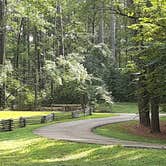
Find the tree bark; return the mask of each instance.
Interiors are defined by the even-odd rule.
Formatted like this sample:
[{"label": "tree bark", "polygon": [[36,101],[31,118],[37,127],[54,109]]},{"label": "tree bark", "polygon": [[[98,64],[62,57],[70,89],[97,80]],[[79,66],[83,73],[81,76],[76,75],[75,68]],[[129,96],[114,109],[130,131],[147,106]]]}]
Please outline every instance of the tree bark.
[{"label": "tree bark", "polygon": [[160,132],[160,128],[159,115],[159,104],[160,100],[159,97],[152,97],[151,100],[151,125],[152,133],[159,133]]},{"label": "tree bark", "polygon": [[35,84],[34,89],[35,93],[35,97],[34,106],[36,110],[38,106],[38,94],[39,80],[39,74],[38,70],[39,72],[38,68],[39,70],[38,61],[38,35],[37,37],[38,34],[36,26],[35,28],[34,33],[34,37],[35,51],[34,49],[35,53]]},{"label": "tree bark", "polygon": [[149,95],[144,84],[145,79],[144,76],[140,76],[140,80],[138,82],[138,91],[139,89],[138,96],[138,103],[139,115],[140,125],[144,126],[145,127],[150,127],[150,114],[149,116],[150,110],[149,99]]},{"label": "tree bark", "polygon": [[149,113],[150,113],[149,109],[150,111],[149,106],[149,99],[147,95],[146,94],[146,93],[139,95],[138,104],[139,113],[140,125],[144,126],[145,127],[150,127],[150,116]]},{"label": "tree bark", "polygon": [[23,27],[23,23],[24,21],[23,20],[25,19],[21,18],[21,20],[19,24],[19,30],[17,40],[16,50],[15,59],[15,67],[18,71],[19,70],[20,56],[19,58],[20,50],[21,36],[22,31]]},{"label": "tree bark", "polygon": [[95,44],[95,29],[96,15],[96,1],[93,1],[93,10],[92,21],[91,25],[92,23],[91,27],[92,25],[92,33],[91,31],[92,37],[92,43]]},{"label": "tree bark", "polygon": [[99,37],[98,42],[100,43],[104,43],[104,3],[102,0],[100,3],[100,10],[99,8],[100,12],[100,15],[99,13],[100,18],[99,23],[99,34],[98,39]]},{"label": "tree bark", "polygon": [[5,30],[6,32],[5,28],[6,30],[5,25],[5,2],[4,0],[0,0],[0,64],[1,66],[4,65],[5,55]]},{"label": "tree bark", "polygon": [[[6,20],[5,19],[5,13],[6,1],[4,0],[0,0],[0,73],[3,72],[3,69],[5,61],[5,42],[6,30],[5,26],[6,28],[5,24]],[[5,91],[6,87],[4,82],[3,85],[0,85],[0,108],[3,107],[1,108],[5,108]]]},{"label": "tree bark", "polygon": [[57,4],[57,8],[56,6],[57,10],[56,8],[58,16],[57,17],[57,25],[56,23],[58,34],[59,32],[58,36],[59,40],[59,49],[58,52],[59,50],[59,55],[65,56],[63,55],[65,55],[64,44],[64,34],[63,36],[64,31],[63,27],[62,12],[62,8],[60,3],[58,0]]},{"label": "tree bark", "polygon": [[[110,34],[111,40],[111,45],[112,51],[112,55],[114,63],[116,62],[116,19],[115,14],[111,13],[111,19],[110,32],[111,36]],[[112,10],[114,10],[113,1],[111,1],[111,6]]]}]

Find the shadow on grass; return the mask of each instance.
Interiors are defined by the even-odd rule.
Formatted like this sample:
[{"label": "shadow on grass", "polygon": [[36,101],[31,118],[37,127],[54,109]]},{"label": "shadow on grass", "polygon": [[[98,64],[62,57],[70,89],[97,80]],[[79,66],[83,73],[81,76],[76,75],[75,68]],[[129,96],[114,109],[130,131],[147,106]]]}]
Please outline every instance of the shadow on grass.
[{"label": "shadow on grass", "polygon": [[166,150],[152,150],[134,149],[130,149],[124,148],[120,146],[103,146],[92,144],[85,144],[69,142],[51,140],[37,136],[32,133],[33,130],[41,126],[42,125],[37,125],[33,126],[30,126],[26,128],[22,129],[18,129],[14,131],[6,133],[0,133],[0,166],[141,166],[166,166]]},{"label": "shadow on grass", "polygon": [[[118,146],[102,146],[82,144],[76,143],[63,142],[61,141],[45,140],[40,140],[40,141],[30,145],[25,148],[14,153],[12,152],[5,155],[1,154],[1,162],[6,166],[137,166],[141,165],[160,166],[164,166],[166,162],[166,155],[165,151],[149,150],[144,150],[128,149]],[[43,142],[41,146],[41,141]]]}]

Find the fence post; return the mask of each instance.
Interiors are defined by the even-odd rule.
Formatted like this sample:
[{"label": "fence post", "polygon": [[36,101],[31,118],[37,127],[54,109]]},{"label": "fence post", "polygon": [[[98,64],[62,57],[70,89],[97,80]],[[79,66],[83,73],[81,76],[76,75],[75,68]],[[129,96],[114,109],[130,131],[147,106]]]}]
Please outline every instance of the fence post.
[{"label": "fence post", "polygon": [[72,118],[74,118],[74,112],[75,111],[71,112],[72,114]]},{"label": "fence post", "polygon": [[41,123],[46,123],[46,116],[42,116],[41,119]]},{"label": "fence post", "polygon": [[19,125],[21,128],[26,127],[26,118],[20,117],[19,120]]},{"label": "fence post", "polygon": [[52,115],[52,121],[56,120],[55,119],[55,113],[51,113]]},{"label": "fence post", "polygon": [[13,129],[13,120],[11,119],[7,119],[9,120],[3,120],[1,121],[2,127],[2,131],[12,131]]},{"label": "fence post", "polygon": [[93,110],[91,109],[93,108],[89,107],[89,114],[92,115]]}]

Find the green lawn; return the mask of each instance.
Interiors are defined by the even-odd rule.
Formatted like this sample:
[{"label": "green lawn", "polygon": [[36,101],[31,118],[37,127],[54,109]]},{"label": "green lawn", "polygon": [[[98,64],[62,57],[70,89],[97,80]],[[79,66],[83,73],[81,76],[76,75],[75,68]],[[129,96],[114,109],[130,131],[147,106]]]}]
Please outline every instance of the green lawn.
[{"label": "green lawn", "polygon": [[[101,135],[105,136],[119,139],[124,140],[135,141],[142,142],[155,143],[162,144],[166,144],[166,140],[154,138],[150,138],[136,135],[133,134],[128,132],[128,130],[124,127],[123,126],[127,124],[128,125],[134,125],[139,123],[136,121],[130,121],[128,122],[124,122],[112,124],[106,125],[95,129],[94,132],[100,135]],[[162,121],[166,121],[166,117],[162,117],[161,119]]]},{"label": "green lawn", "polygon": [[15,119],[21,117],[31,117],[34,116],[32,117],[36,116],[40,116],[49,114],[52,112],[37,111],[0,111],[0,119],[7,119],[11,118]]},{"label": "green lawn", "polygon": [[[59,141],[49,139],[37,136],[32,133],[35,129],[49,124],[37,125],[31,125],[21,129],[17,129],[11,132],[0,133],[0,166],[95,166],[140,166],[138,165],[145,166],[149,165],[152,166],[165,166],[166,162],[166,154],[164,150],[156,150],[136,149],[132,149],[124,148],[120,146],[104,146],[92,144],[75,143],[71,142]],[[102,114],[100,113],[96,113],[91,116],[83,117],[77,119],[83,119],[96,118],[112,116],[114,115],[106,113]],[[71,119],[60,118],[62,119],[57,122],[67,121],[71,121]],[[62,113],[58,115],[63,116]],[[56,122],[52,122],[51,124]]]},{"label": "green lawn", "polygon": [[[3,119],[8,119],[13,118],[11,119],[16,119],[20,117],[40,117],[44,115],[48,115],[48,114],[52,113],[52,112],[34,111],[0,111],[0,120]],[[103,118],[112,116],[116,116],[114,114],[108,113],[93,113],[93,115],[91,116],[78,118],[78,119],[82,119],[87,118],[85,119],[89,118],[87,119],[96,118]],[[71,112],[54,112],[56,117],[61,120],[64,119],[69,118],[69,117],[71,114]]]},{"label": "green lawn", "polygon": [[120,113],[136,113],[138,112],[138,108],[136,103],[115,103],[111,105],[103,104],[99,104],[96,106],[96,110],[100,112],[105,112]]},{"label": "green lawn", "polygon": [[6,133],[0,133],[0,166],[95,166],[140,166],[138,165],[145,166],[149,165],[152,166],[165,166],[166,162],[166,154],[164,150],[157,150],[129,149],[118,146],[103,146],[92,144],[85,144],[68,142],[51,140],[34,135],[32,132],[35,129],[43,125],[36,125],[34,126],[30,126],[26,128],[22,129],[18,129],[14,131]]}]

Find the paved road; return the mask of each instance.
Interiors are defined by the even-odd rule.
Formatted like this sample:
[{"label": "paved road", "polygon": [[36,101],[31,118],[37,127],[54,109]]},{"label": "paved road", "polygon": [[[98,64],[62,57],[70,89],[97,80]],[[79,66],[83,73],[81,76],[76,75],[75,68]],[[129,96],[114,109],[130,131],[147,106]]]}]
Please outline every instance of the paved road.
[{"label": "paved road", "polygon": [[132,120],[138,118],[136,114],[119,114],[121,115],[107,118],[91,119],[85,120],[81,120],[69,122],[60,123],[40,128],[34,131],[35,134],[49,138],[58,140],[62,140],[78,142],[87,143],[91,143],[107,145],[117,145],[119,144],[126,147],[146,148],[162,149],[166,149],[166,145],[160,145],[148,143],[142,143],[131,141],[125,141],[112,138],[105,137],[103,136],[97,135],[91,131],[96,127],[108,124],[120,122]]}]

